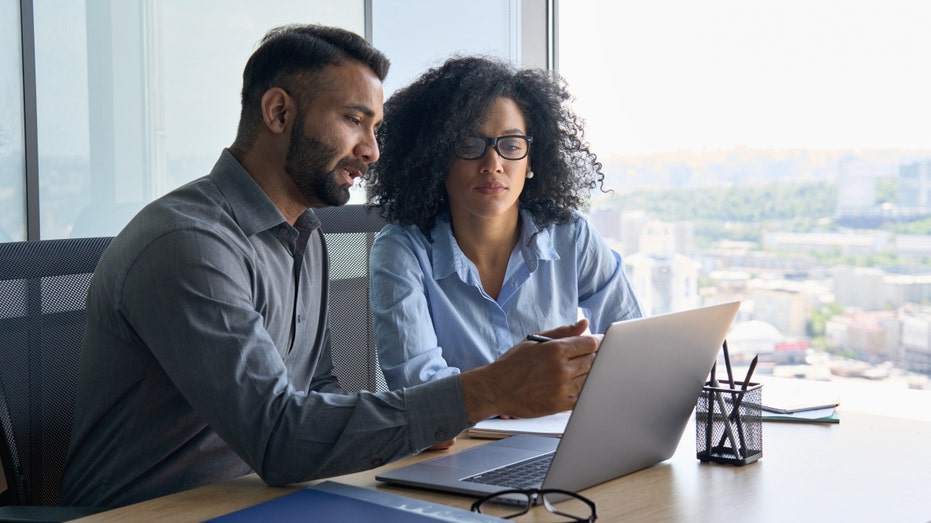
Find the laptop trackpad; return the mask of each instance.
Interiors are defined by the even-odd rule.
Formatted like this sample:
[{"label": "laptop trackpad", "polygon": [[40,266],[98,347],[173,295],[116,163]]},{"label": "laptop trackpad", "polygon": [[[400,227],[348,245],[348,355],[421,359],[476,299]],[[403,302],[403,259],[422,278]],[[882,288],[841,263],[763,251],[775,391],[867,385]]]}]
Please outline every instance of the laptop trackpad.
[{"label": "laptop trackpad", "polygon": [[452,454],[442,456],[378,475],[375,479],[386,480],[405,480],[420,483],[431,478],[435,480],[441,478],[445,481],[454,481],[480,473],[531,458],[547,452],[554,452],[559,443],[560,438],[525,435],[519,435],[495,441]]}]

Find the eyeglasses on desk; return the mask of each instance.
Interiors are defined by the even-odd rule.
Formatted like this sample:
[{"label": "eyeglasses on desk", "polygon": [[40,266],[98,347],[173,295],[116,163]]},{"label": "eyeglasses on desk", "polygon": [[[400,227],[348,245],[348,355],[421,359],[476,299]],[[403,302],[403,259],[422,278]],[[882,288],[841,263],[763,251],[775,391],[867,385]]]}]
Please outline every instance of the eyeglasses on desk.
[{"label": "eyeglasses on desk", "polygon": [[528,513],[533,506],[540,504],[550,513],[566,518],[558,521],[593,523],[597,518],[595,503],[581,495],[570,491],[555,489],[515,489],[501,491],[485,496],[472,504],[471,511],[506,519],[512,519]]}]

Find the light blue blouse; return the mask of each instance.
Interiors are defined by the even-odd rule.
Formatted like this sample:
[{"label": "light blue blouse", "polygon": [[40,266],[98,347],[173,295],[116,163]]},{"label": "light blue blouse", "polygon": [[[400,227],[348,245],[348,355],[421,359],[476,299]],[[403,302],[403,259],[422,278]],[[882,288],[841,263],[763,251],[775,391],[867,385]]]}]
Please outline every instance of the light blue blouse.
[{"label": "light blue blouse", "polygon": [[372,310],[380,363],[391,389],[427,382],[490,363],[529,334],[577,321],[579,307],[590,320],[592,333],[602,333],[612,322],[641,316],[641,309],[624,272],[621,257],[609,247],[588,222],[577,212],[568,223],[538,229],[527,211],[522,211],[520,240],[511,255],[503,286],[496,301],[484,292],[477,269],[460,249],[453,235],[448,216],[441,216],[431,233],[433,243],[415,226],[387,225],[376,238],[371,255]]}]

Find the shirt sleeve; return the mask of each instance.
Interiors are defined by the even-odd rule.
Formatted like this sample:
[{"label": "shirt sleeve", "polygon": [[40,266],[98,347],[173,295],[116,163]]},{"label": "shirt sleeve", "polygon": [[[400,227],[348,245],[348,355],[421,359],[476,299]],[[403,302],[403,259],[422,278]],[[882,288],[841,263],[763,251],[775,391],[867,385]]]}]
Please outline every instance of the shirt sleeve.
[{"label": "shirt sleeve", "polygon": [[425,285],[425,278],[432,277],[430,258],[425,247],[417,244],[412,236],[396,225],[389,225],[377,236],[372,249],[370,262],[371,282],[371,302],[379,361],[389,388],[395,388],[418,384],[458,374],[460,369],[448,365],[439,346]]},{"label": "shirt sleeve", "polygon": [[345,393],[334,371],[334,367],[332,361],[331,329],[327,325],[321,349],[321,355],[317,362],[309,390],[317,392]]},{"label": "shirt sleeve", "polygon": [[[121,298],[125,316],[184,399],[223,440],[269,484],[283,484],[363,470],[409,455],[437,442],[450,439],[467,426],[459,377],[399,391],[351,394],[296,390],[289,379],[283,356],[264,327],[263,317],[252,302],[255,282],[249,250],[213,231],[176,231],[152,243],[128,272]],[[329,354],[311,354],[315,365],[325,358],[324,368],[315,377],[315,386],[324,391],[334,388],[328,377]],[[313,350],[309,346],[292,350]]]},{"label": "shirt sleeve", "polygon": [[579,269],[579,305],[585,312],[591,323],[590,327],[592,332],[603,333],[612,322],[642,317],[641,308],[624,270],[621,256],[610,248],[600,235],[587,220],[579,216],[575,228],[576,239],[575,243]]}]

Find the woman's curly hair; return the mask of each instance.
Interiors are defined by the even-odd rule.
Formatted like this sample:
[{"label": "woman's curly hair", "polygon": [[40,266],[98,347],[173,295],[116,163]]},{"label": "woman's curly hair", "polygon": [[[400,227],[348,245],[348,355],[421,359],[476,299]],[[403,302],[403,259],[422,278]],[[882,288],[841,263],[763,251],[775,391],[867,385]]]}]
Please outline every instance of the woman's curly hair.
[{"label": "woman's curly hair", "polygon": [[369,200],[387,221],[405,225],[417,225],[428,237],[439,214],[450,210],[445,185],[448,169],[454,159],[454,144],[462,137],[476,135],[498,97],[505,97],[514,101],[523,113],[527,126],[526,133],[534,138],[530,148],[530,164],[535,176],[527,180],[519,198],[520,206],[530,212],[538,227],[567,222],[573,210],[587,207],[589,190],[603,185],[602,167],[584,139],[583,122],[569,107],[571,97],[563,80],[555,73],[537,69],[517,69],[499,60],[483,57],[453,57],[440,66],[429,70],[412,84],[398,91],[385,103],[383,123],[376,133],[382,155],[365,177]]}]

